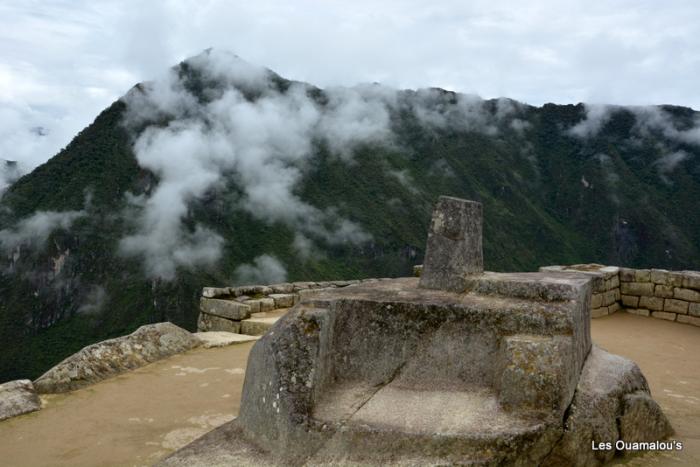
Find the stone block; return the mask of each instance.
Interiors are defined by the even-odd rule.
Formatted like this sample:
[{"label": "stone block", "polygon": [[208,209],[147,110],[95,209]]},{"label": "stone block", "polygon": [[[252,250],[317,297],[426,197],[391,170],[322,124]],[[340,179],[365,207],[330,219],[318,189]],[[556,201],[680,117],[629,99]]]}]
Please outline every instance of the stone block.
[{"label": "stone block", "polygon": [[620,268],[619,275],[620,281],[623,282],[634,282],[635,280],[635,270],[630,268]]},{"label": "stone block", "polygon": [[197,330],[200,332],[219,331],[234,333],[239,333],[241,328],[240,321],[236,321],[205,313],[199,313]]},{"label": "stone block", "polygon": [[655,311],[651,313],[652,317],[671,321],[675,321],[677,314],[676,316],[676,313],[669,312]]},{"label": "stone block", "polygon": [[608,314],[612,314],[618,311],[621,307],[619,303],[617,302],[615,302],[608,307]]},{"label": "stone block", "polygon": [[700,303],[691,303],[689,304],[689,308],[688,310],[690,315],[695,316],[700,316]]},{"label": "stone block", "polygon": [[667,276],[667,285],[669,285],[675,287],[682,287],[685,276],[682,272],[670,271]]},{"label": "stone block", "polygon": [[295,294],[271,294],[267,297],[274,300],[274,304],[275,308],[288,308],[294,306],[295,300]]},{"label": "stone block", "polygon": [[603,306],[603,294],[601,293],[593,293],[591,297],[591,302],[590,307],[593,309]]},{"label": "stone block", "polygon": [[683,271],[683,284],[682,282],[683,287],[693,289],[700,290],[700,271]]},{"label": "stone block", "polygon": [[621,299],[622,303],[625,307],[632,308],[637,308],[639,304],[639,298],[638,296],[626,295],[621,295]]},{"label": "stone block", "polygon": [[592,309],[591,312],[591,318],[597,318],[602,317],[608,315],[608,308],[606,307],[598,307],[600,308]]},{"label": "stone block", "polygon": [[296,292],[307,289],[314,288],[317,286],[316,282],[304,281],[306,282],[294,282],[293,285],[293,291]]},{"label": "stone block", "polygon": [[607,266],[603,267],[598,270],[599,272],[604,274],[605,279],[614,279],[616,276],[618,279],[618,286],[619,284],[619,274],[620,268],[616,266]]},{"label": "stone block", "polygon": [[603,306],[608,306],[616,302],[617,298],[616,295],[615,290],[610,290],[604,293],[603,302]]},{"label": "stone block", "polygon": [[278,284],[273,284],[269,285],[269,286],[274,294],[288,294],[293,292],[294,288],[293,284],[289,283],[282,283]]},{"label": "stone block", "polygon": [[652,269],[650,276],[651,282],[662,285],[666,285],[668,278],[668,273],[669,271],[661,269]]},{"label": "stone block", "polygon": [[235,296],[245,295],[258,297],[264,295],[268,295],[274,291],[270,287],[262,285],[247,285],[245,286],[240,286],[233,289],[233,292]]},{"label": "stone block", "polygon": [[250,309],[251,314],[255,313],[259,313],[261,310],[260,311],[261,306],[260,305],[261,303],[259,299],[248,299],[243,303],[251,308]]},{"label": "stone block", "polygon": [[464,292],[467,287],[466,280],[468,276],[483,273],[482,232],[482,207],[481,203],[451,197],[441,196],[434,210],[429,229],[423,268],[419,282],[419,287],[430,289],[446,290],[456,292]]},{"label": "stone block", "polygon": [[202,296],[208,298],[212,298],[230,296],[232,291],[227,287],[223,288],[209,287],[204,287],[202,292]]},{"label": "stone block", "polygon": [[680,315],[678,315],[677,320],[677,322],[688,324],[689,324],[700,327],[700,317],[696,316]]},{"label": "stone block", "polygon": [[648,282],[652,279],[650,275],[651,271],[648,269],[638,269],[636,270],[635,271],[635,282]]},{"label": "stone block", "polygon": [[684,300],[690,302],[700,302],[700,292],[691,289],[685,288],[681,288],[675,287],[673,298]]},{"label": "stone block", "polygon": [[646,309],[627,309],[626,311],[632,314],[648,317],[650,316],[650,311]]},{"label": "stone block", "polygon": [[676,299],[672,299],[666,298],[668,299],[664,299],[664,311],[676,313],[688,314],[688,302],[681,300]]},{"label": "stone block", "polygon": [[652,297],[642,296],[639,301],[639,307],[651,310],[658,311],[664,311],[664,299],[659,297]]},{"label": "stone block", "polygon": [[250,317],[251,309],[249,306],[243,303],[232,300],[212,299],[204,297],[200,299],[200,308],[201,312],[233,320],[241,320]]},{"label": "stone block", "polygon": [[616,275],[611,278],[606,280],[605,285],[606,283],[606,288],[607,290],[611,290],[619,287],[619,277],[620,276]]},{"label": "stone block", "polygon": [[622,282],[620,287],[621,293],[626,295],[649,296],[654,296],[654,284],[649,282]]},{"label": "stone block", "polygon": [[41,409],[41,402],[31,381],[26,379],[12,381],[0,384],[0,421],[13,417],[35,411]]},{"label": "stone block", "polygon": [[257,336],[261,336],[265,334],[275,323],[279,319],[278,317],[258,318],[255,317],[248,319],[241,322],[241,333],[246,335]]},{"label": "stone block", "polygon": [[673,296],[673,286],[667,285],[656,285],[654,291],[654,295],[657,297],[668,298],[672,298]]},{"label": "stone block", "polygon": [[620,439],[626,442],[655,442],[664,439],[673,434],[673,429],[671,425],[658,404],[651,397],[647,391],[642,390],[623,396],[622,415],[619,419]]}]

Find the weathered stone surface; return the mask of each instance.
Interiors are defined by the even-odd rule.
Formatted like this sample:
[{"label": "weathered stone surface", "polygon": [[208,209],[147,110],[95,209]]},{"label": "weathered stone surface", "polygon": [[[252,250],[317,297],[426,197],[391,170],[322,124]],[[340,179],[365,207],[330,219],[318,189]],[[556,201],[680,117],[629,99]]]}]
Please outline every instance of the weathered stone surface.
[{"label": "weathered stone surface", "polygon": [[680,314],[682,315],[677,315],[677,322],[682,323],[689,324],[697,326],[700,326],[700,316],[694,316],[684,315]]},{"label": "weathered stone surface", "polygon": [[686,288],[690,288],[700,290],[700,271],[683,271],[683,277],[682,286]]},{"label": "weathered stone surface", "polygon": [[189,350],[200,345],[200,341],[191,333],[168,322],[141,326],[134,333],[87,346],[75,354],[67,358],[33,382],[38,393],[54,393],[65,392],[81,388],[126,371],[135,369],[157,360]]},{"label": "weathered stone surface", "polygon": [[656,284],[666,285],[668,278],[668,272],[670,271],[659,269],[651,269],[650,280]]},{"label": "weathered stone surface", "polygon": [[647,296],[654,296],[654,284],[649,282],[622,282],[620,286],[620,290],[622,294],[628,295]]},{"label": "weathered stone surface", "polygon": [[0,421],[20,415],[35,411],[41,409],[41,402],[30,380],[16,380],[0,384]]},{"label": "weathered stone surface", "polygon": [[690,302],[700,302],[700,292],[691,289],[685,288],[678,288],[677,286],[674,290],[674,298],[684,300]]},{"label": "weathered stone surface", "polygon": [[639,297],[637,296],[625,295],[621,295],[621,299],[622,303],[625,307],[633,308],[637,308],[639,305]]},{"label": "weathered stone surface", "polygon": [[639,307],[651,310],[663,311],[664,307],[664,299],[659,297],[652,297],[642,296],[639,300]]},{"label": "weathered stone surface", "polygon": [[231,291],[229,287],[222,288],[208,287],[204,287],[202,292],[202,296],[208,298],[224,297],[231,296]]},{"label": "weathered stone surface", "polygon": [[690,315],[695,316],[700,316],[700,303],[691,303],[690,302],[688,311]]},{"label": "weathered stone surface", "polygon": [[281,283],[279,284],[273,284],[269,286],[274,294],[288,294],[293,292],[294,290],[294,285],[290,283]]},{"label": "weathered stone surface", "polygon": [[294,306],[297,295],[293,294],[271,294],[267,297],[274,300],[274,308],[288,308]]},{"label": "weathered stone surface", "polygon": [[655,311],[651,313],[652,317],[666,320],[671,321],[675,321],[677,314],[676,316],[676,313],[667,312]]},{"label": "weathered stone surface", "polygon": [[624,396],[622,402],[622,414],[619,419],[619,434],[621,439],[627,442],[650,442],[662,440],[673,434],[673,430],[668,420],[659,406],[651,397],[648,391],[640,390]]},{"label": "weathered stone surface", "polygon": [[651,274],[650,276],[651,271],[647,269],[636,269],[634,274],[635,278],[635,282],[649,282],[651,279]]},{"label": "weathered stone surface", "polygon": [[627,309],[626,311],[630,313],[642,316],[650,317],[650,311],[646,309]]},{"label": "weathered stone surface", "polygon": [[279,318],[277,317],[254,317],[249,319],[241,321],[241,326],[240,331],[242,334],[254,336],[261,336],[265,334],[275,323]]},{"label": "weathered stone surface", "polygon": [[482,232],[482,207],[480,203],[456,198],[441,196],[434,210],[429,230],[423,267],[420,279],[420,287],[461,292],[466,289],[466,278],[471,275],[483,273]]},{"label": "weathered stone surface", "polygon": [[603,294],[599,293],[593,293],[591,297],[591,308],[594,309],[598,308],[602,306],[603,306]]},{"label": "weathered stone surface", "polygon": [[298,292],[300,290],[314,288],[317,286],[317,282],[311,282],[307,281],[305,282],[294,282],[293,284],[294,288],[294,292]]},{"label": "weathered stone surface", "polygon": [[[643,406],[642,395],[650,395],[647,382],[636,364],[622,357],[614,355],[594,346],[589,355],[580,377],[575,396],[569,410],[563,435],[542,464],[546,466],[595,466],[612,460],[616,453],[614,449],[608,451],[591,449],[592,443],[610,442],[614,444],[617,440],[632,441],[624,436],[637,436],[642,435],[655,437],[660,440],[668,436],[668,422],[661,411],[655,412]],[[617,418],[625,418],[628,424],[623,435],[618,429]],[[644,413],[651,417],[649,420],[640,420],[643,426],[639,426],[639,416]],[[632,394],[639,395],[639,399],[627,401],[626,397]]]},{"label": "weathered stone surface", "polygon": [[266,312],[271,311],[275,309],[275,303],[274,299],[267,297],[258,299],[246,301],[245,303],[251,307],[251,309],[256,309],[255,313]]},{"label": "weathered stone surface", "polygon": [[621,282],[634,282],[635,280],[635,269],[625,268],[620,268],[619,273],[619,277]]},{"label": "weathered stone surface", "polygon": [[603,306],[608,306],[615,302],[618,298],[617,295],[619,292],[619,290],[610,290],[606,292],[605,291],[604,297]]},{"label": "weathered stone surface", "polygon": [[673,286],[667,285],[656,285],[654,291],[654,295],[658,297],[666,298],[670,298],[673,297]]},{"label": "weathered stone surface", "polygon": [[611,314],[612,314],[616,312],[622,308],[618,302],[615,302],[608,307],[608,313]]},{"label": "weathered stone surface", "polygon": [[600,308],[592,309],[591,312],[591,318],[596,319],[594,318],[598,318],[609,315],[608,308],[609,307],[598,307]]},{"label": "weathered stone surface", "polygon": [[237,321],[205,313],[200,313],[198,317],[197,330],[200,332],[211,332],[215,331],[235,333],[239,333],[241,328],[240,321]]},{"label": "weathered stone surface", "polygon": [[233,320],[241,320],[250,317],[251,309],[247,304],[232,300],[213,299],[207,298],[200,298],[200,311],[204,313]]},{"label": "weathered stone surface", "polygon": [[246,295],[251,296],[256,296],[267,295],[273,292],[272,288],[262,285],[248,285],[244,286],[240,286],[233,289],[234,296]]},{"label": "weathered stone surface", "polygon": [[259,299],[246,299],[243,303],[249,307],[251,315],[255,313],[257,313],[261,312],[260,307],[261,309],[261,303]]},{"label": "weathered stone surface", "polygon": [[688,314],[688,306],[689,306],[688,302],[682,300],[674,299],[666,298],[668,299],[664,299],[664,311],[676,313]]},{"label": "weathered stone surface", "polygon": [[685,274],[681,272],[671,271],[667,274],[667,285],[674,287],[682,287],[685,278]]},{"label": "weathered stone surface", "polygon": [[259,336],[246,335],[228,332],[214,331],[209,332],[198,332],[193,334],[201,341],[204,348],[214,348],[249,342],[257,340]]}]

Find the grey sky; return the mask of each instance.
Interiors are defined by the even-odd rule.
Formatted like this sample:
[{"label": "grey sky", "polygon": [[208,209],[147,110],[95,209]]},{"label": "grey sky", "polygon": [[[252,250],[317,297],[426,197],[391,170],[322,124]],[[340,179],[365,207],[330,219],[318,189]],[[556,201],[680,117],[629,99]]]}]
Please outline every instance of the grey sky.
[{"label": "grey sky", "polygon": [[[696,1],[473,1],[292,1],[119,1],[1,0],[0,5],[0,159],[19,160],[25,171],[48,159],[103,109],[137,82],[157,77],[169,66],[210,46],[230,50],[252,63],[266,66],[286,77],[321,85],[347,85],[376,81],[399,88],[438,86],[490,98],[504,95],[530,104],[587,102],[621,104],[678,104],[700,109],[700,93],[696,92],[700,74],[700,4]],[[34,127],[44,127],[49,133],[40,137]]]}]

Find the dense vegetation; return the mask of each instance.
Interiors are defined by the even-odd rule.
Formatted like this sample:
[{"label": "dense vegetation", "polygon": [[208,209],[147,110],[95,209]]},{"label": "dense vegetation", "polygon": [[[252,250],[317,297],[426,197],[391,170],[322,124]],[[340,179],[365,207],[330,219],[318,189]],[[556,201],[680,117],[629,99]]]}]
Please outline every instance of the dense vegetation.
[{"label": "dense vegetation", "polygon": [[[121,125],[126,106],[120,100],[107,109],[54,158],[14,183],[0,202],[0,231],[38,211],[86,210],[87,215],[77,220],[70,229],[55,229],[44,245],[22,246],[18,259],[4,251],[0,284],[0,381],[22,377],[34,378],[61,359],[91,342],[130,332],[143,323],[169,320],[193,331],[197,315],[196,302],[201,286],[230,285],[236,266],[267,252],[285,263],[289,280],[316,280],[405,275],[421,260],[431,208],[441,193],[483,202],[485,265],[490,270],[536,270],[540,265],[591,262],[639,267],[696,268],[700,265],[700,151],[692,144],[669,140],[664,134],[650,134],[630,145],[635,116],[624,108],[615,113],[594,138],[575,138],[565,131],[586,117],[584,105],[517,106],[517,117],[529,125],[517,130],[504,120],[495,135],[470,130],[426,129],[409,115],[393,115],[393,129],[401,143],[397,148],[363,146],[354,153],[354,163],[347,163],[320,145],[296,193],[316,208],[332,207],[372,235],[372,241],[359,245],[323,246],[323,254],[301,261],[290,247],[295,233],[283,224],[268,225],[235,206],[235,183],[211,190],[201,199],[193,200],[188,221],[204,223],[226,239],[223,259],[213,268],[179,271],[173,282],[146,278],[139,258],[127,259],[117,254],[118,241],[130,230],[124,219],[125,193],[148,193],[158,181],[153,174],[140,168],[134,156],[130,136]],[[686,151],[689,156],[665,179],[659,175],[658,160],[667,149]],[[690,109],[664,108],[682,126],[697,117]],[[97,288],[105,293],[96,312],[85,306]],[[408,184],[395,176],[397,170],[407,175]],[[63,255],[62,269],[56,270],[56,259]]]}]

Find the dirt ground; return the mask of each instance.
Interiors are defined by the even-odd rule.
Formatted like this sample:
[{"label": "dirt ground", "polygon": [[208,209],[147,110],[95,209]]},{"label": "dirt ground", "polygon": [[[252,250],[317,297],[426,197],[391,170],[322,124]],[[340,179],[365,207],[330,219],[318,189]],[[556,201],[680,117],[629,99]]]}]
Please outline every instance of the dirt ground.
[{"label": "dirt ground", "polygon": [[[168,359],[72,393],[45,397],[43,410],[0,423],[0,463],[4,466],[136,466],[149,465],[215,427],[237,415],[247,357],[253,342],[209,350],[199,349]],[[659,454],[649,454],[620,462],[624,465],[643,466],[700,465],[700,328],[622,313],[592,321],[593,340],[607,350],[631,358],[639,364],[649,381],[653,395],[662,406],[677,432],[673,438],[684,442],[684,451]]]}]

